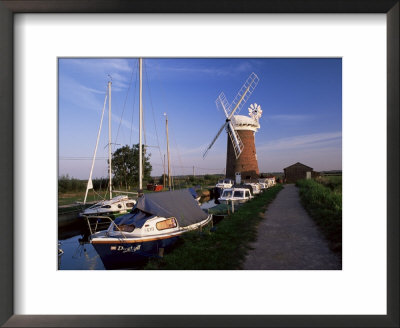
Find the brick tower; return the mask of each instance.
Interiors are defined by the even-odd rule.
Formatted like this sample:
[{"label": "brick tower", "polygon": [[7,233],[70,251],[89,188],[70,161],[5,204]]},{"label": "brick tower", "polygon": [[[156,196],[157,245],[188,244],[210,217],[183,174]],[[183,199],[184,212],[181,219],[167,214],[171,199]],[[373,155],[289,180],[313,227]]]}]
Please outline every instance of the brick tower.
[{"label": "brick tower", "polygon": [[246,180],[259,178],[259,172],[255,142],[255,132],[257,132],[260,127],[258,120],[248,116],[240,115],[234,115],[231,121],[235,130],[238,134],[243,144],[243,149],[239,157],[236,158],[232,142],[229,136],[227,138],[227,147],[226,170],[226,177],[228,178],[235,179],[235,173],[240,171],[242,179]]},{"label": "brick tower", "polygon": [[259,171],[255,146],[255,133],[260,128],[259,119],[262,113],[261,106],[256,103],[250,105],[248,109],[250,116],[240,115],[235,115],[235,113],[239,113],[244,104],[254,90],[258,83],[259,78],[253,71],[250,75],[230,105],[229,104],[223,92],[219,96],[216,101],[217,107],[222,108],[225,114],[226,118],[225,122],[220,129],[203,154],[203,160],[223,130],[226,130],[228,137],[227,146],[226,169],[226,177],[235,180],[236,173],[241,173],[241,178],[245,180],[256,179],[259,177]]}]

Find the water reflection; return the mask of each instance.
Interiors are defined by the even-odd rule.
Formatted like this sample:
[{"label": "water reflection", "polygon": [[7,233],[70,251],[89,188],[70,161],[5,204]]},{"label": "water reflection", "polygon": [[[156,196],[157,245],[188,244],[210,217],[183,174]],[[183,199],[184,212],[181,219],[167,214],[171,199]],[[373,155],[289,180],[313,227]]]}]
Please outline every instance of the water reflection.
[{"label": "water reflection", "polygon": [[204,210],[206,210],[211,208],[215,206],[220,203],[217,201],[219,200],[208,197],[202,197],[200,200],[201,205],[199,206]]},{"label": "water reflection", "polygon": [[91,244],[80,244],[78,239],[82,238],[82,235],[76,235],[76,236],[60,241],[60,247],[64,253],[59,256],[59,270],[105,270],[101,260],[99,256]]}]

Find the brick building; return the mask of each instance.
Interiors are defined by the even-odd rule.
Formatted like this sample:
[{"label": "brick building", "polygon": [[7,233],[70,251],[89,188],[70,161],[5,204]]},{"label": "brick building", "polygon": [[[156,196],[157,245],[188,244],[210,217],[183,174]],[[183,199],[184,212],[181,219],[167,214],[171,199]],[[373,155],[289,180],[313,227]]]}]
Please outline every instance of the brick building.
[{"label": "brick building", "polygon": [[227,140],[227,152],[226,173],[226,177],[235,180],[235,172],[241,172],[241,176],[243,180],[256,179],[259,177],[259,171],[256,152],[255,143],[254,131],[250,130],[238,130],[239,137],[240,137],[244,145],[243,151],[242,152],[238,159],[236,159],[235,154],[232,143],[228,135]]},{"label": "brick building", "polygon": [[294,164],[285,168],[284,169],[284,178],[287,184],[288,183],[295,183],[297,180],[311,178],[318,176],[318,172],[315,172],[312,168],[301,163],[298,162]]},{"label": "brick building", "polygon": [[235,174],[240,171],[242,180],[250,180],[259,178],[259,171],[255,143],[255,134],[260,127],[258,120],[248,116],[240,115],[234,115],[232,119],[232,123],[243,144],[243,149],[239,157],[236,158],[234,149],[229,134],[227,137],[227,148],[226,171],[226,177],[235,180]]}]

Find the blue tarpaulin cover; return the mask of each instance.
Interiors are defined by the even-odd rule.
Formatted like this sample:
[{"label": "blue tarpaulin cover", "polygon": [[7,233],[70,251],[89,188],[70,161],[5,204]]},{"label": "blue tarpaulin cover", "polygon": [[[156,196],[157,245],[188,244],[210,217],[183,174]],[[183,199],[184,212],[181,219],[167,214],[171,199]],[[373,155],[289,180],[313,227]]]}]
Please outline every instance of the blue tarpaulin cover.
[{"label": "blue tarpaulin cover", "polygon": [[198,197],[198,196],[194,188],[188,188],[189,191],[195,199]]},{"label": "blue tarpaulin cover", "polygon": [[199,206],[191,193],[187,188],[183,190],[179,190],[144,194],[144,195],[138,199],[137,203],[132,212],[120,217],[115,220],[115,224],[133,224],[137,227],[142,227],[147,220],[153,216],[158,216],[168,218],[175,217],[181,227],[185,227],[195,223],[197,223],[206,219],[207,215]]}]

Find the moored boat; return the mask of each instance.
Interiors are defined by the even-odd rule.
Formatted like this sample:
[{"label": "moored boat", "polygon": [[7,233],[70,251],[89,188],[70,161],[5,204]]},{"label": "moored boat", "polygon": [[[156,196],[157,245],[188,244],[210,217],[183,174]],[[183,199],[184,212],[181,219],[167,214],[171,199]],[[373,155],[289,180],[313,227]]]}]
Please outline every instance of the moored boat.
[{"label": "moored boat", "polygon": [[[98,253],[106,269],[115,269],[133,267],[139,262],[148,258],[163,254],[164,250],[173,244],[183,233],[200,228],[212,221],[212,215],[206,214],[200,207],[192,194],[188,189],[144,194],[138,198],[135,206],[130,213],[120,216],[114,221],[109,217],[110,222],[107,229],[98,231],[96,229],[105,217],[87,217],[90,231],[89,241]],[[139,189],[140,195],[142,190],[143,167],[142,156],[142,126],[143,122],[142,115],[142,59],[139,59],[139,170]],[[168,186],[171,187],[168,135],[168,121],[166,116],[168,167]],[[92,225],[91,219],[95,220]]]},{"label": "moored boat", "polygon": [[107,215],[117,215],[126,213],[132,209],[136,203],[136,201],[132,199],[125,195],[120,195],[113,198],[109,200],[104,200],[97,203],[85,209],[79,216],[86,216]]},{"label": "moored boat", "polygon": [[218,180],[218,181],[214,188],[214,194],[216,197],[214,198],[219,198],[221,195],[224,189],[231,188],[233,187],[234,182],[232,179],[224,178],[226,179],[222,179]]},{"label": "moored boat", "polygon": [[253,194],[256,195],[260,193],[261,191],[261,187],[259,183],[249,182],[251,183],[246,183],[246,185],[250,185],[252,188]]},{"label": "moored boat", "polygon": [[116,216],[125,213],[135,205],[136,201],[126,195],[120,195],[113,198],[112,179],[112,168],[111,161],[112,163],[111,140],[111,87],[112,83],[109,80],[107,89],[108,91],[108,95],[106,94],[103,107],[100,124],[98,132],[96,144],[92,160],[92,163],[83,204],[85,206],[89,190],[93,188],[92,176],[100,137],[107,97],[109,101],[108,105],[109,115],[109,126],[108,154],[109,182],[108,186],[109,192],[109,200],[103,200],[83,210],[80,216],[103,215],[111,215]]},{"label": "moored boat", "polygon": [[147,258],[157,256],[170,246],[184,233],[188,231],[198,229],[206,225],[212,220],[212,216],[205,213],[199,206],[189,191],[187,189],[180,190],[146,194],[139,198],[136,205],[133,210],[129,213],[119,217],[114,221],[110,220],[110,224],[107,230],[96,232],[91,231],[91,235],[88,241],[92,244],[99,255],[104,265],[108,269],[114,269],[130,267]]},{"label": "moored boat", "polygon": [[244,203],[253,198],[254,198],[251,193],[249,189],[250,188],[240,188],[234,187],[232,188],[228,188],[223,191],[221,197],[217,199],[220,203],[224,204],[228,204],[232,203],[237,204]]},{"label": "moored boat", "polygon": [[222,189],[231,188],[234,183],[235,182],[231,179],[222,179],[220,180],[219,180],[215,187],[218,188]]}]

